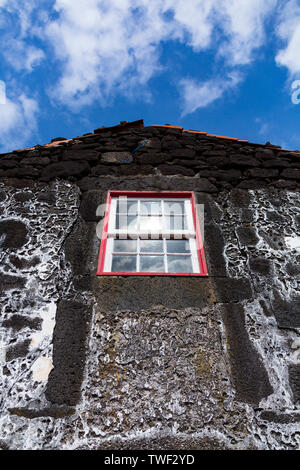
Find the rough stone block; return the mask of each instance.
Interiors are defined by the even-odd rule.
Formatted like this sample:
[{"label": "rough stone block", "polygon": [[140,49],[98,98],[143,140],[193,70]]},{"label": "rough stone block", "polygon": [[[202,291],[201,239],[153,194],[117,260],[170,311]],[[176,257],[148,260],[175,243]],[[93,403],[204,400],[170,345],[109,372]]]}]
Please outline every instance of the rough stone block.
[{"label": "rough stone block", "polygon": [[77,404],[80,398],[80,393],[86,354],[86,341],[88,330],[91,311],[90,307],[84,304],[73,301],[60,301],[57,306],[56,319],[56,323],[53,336],[53,368],[49,376],[46,391],[46,397],[50,402],[62,405],[73,406]]}]

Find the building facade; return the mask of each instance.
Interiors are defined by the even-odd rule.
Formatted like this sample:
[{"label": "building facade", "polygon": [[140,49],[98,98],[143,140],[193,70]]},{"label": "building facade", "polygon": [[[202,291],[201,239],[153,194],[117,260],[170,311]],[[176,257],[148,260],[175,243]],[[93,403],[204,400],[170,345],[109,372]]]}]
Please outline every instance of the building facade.
[{"label": "building facade", "polygon": [[[0,156],[1,330],[1,366],[0,449],[298,449],[300,442],[300,298],[299,294],[300,258],[299,224],[300,153],[281,149],[270,144],[261,145],[166,125],[144,127],[143,120],[106,128],[68,140],[60,138],[47,145],[19,150]],[[140,275],[128,266],[120,271],[120,256],[111,249],[110,276],[99,268],[99,253],[104,255],[102,238],[107,212],[107,195],[120,193],[145,198],[148,194],[161,200],[188,194],[194,198],[206,269],[200,263],[189,276],[184,274],[185,267],[171,269],[171,256],[167,247],[156,262],[164,261]],[[139,241],[134,261],[142,272],[148,261]],[[126,261],[134,260],[133,252],[128,251]]]}]

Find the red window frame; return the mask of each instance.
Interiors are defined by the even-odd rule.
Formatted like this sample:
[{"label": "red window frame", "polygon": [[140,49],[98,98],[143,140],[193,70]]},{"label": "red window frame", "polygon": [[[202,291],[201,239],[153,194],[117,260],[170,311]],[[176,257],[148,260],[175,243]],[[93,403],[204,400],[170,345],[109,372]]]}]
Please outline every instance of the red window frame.
[{"label": "red window frame", "polygon": [[[194,192],[185,192],[163,191],[159,192],[147,191],[117,191],[113,190],[108,192],[104,220],[99,256],[97,275],[106,276],[106,275],[117,276],[123,275],[130,276],[149,276],[153,275],[158,276],[183,276],[202,277],[208,275],[204,249],[199,222],[197,215],[196,205],[196,201]],[[123,196],[137,198],[156,198],[160,199],[165,198],[189,198],[191,203],[192,213],[196,236],[196,242],[197,252],[200,270],[200,273],[173,273],[151,272],[103,272],[108,234],[108,227],[111,203],[112,198],[120,197],[118,196]]]}]

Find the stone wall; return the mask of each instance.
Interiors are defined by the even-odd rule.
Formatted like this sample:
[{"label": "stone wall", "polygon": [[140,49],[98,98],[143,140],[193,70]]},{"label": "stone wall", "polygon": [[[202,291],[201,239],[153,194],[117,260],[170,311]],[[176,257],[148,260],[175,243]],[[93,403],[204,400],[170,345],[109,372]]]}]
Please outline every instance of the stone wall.
[{"label": "stone wall", "polygon": [[[0,410],[0,447],[14,449],[175,449],[299,449],[300,395],[299,251],[291,246],[299,234],[300,211],[299,206],[300,154],[277,148],[183,131],[172,127],[140,127],[120,126],[69,140],[14,152],[0,157],[0,236],[2,264],[0,269],[2,390]],[[95,229],[102,218],[95,211],[105,200],[108,189],[129,190],[195,190],[197,203],[204,205],[205,251],[209,275],[205,278],[95,276],[100,246]]]}]

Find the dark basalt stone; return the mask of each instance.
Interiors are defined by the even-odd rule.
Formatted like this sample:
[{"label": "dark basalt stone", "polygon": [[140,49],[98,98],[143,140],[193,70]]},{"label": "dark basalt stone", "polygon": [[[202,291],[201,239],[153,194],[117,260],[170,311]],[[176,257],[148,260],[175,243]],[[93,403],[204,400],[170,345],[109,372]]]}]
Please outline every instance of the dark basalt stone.
[{"label": "dark basalt stone", "polygon": [[205,233],[205,252],[206,260],[208,268],[208,272],[216,276],[226,276],[226,267],[223,253],[224,251],[224,239],[221,231],[217,224],[213,223],[208,223],[206,222],[204,227]]},{"label": "dark basalt stone", "polygon": [[295,297],[290,300],[283,299],[277,291],[274,291],[274,299],[272,302],[272,307],[273,313],[276,319],[279,328],[300,328],[300,296]]},{"label": "dark basalt stone", "polygon": [[[95,191],[88,191],[84,193],[80,207],[80,213],[84,220],[88,222],[97,222],[102,217],[104,217],[105,211],[106,196],[105,192],[101,191],[93,190]],[[97,216],[97,208],[101,208],[103,209],[99,212]]]},{"label": "dark basalt stone", "polygon": [[97,270],[96,269],[97,258],[93,257],[92,268],[90,264],[89,254],[90,246],[94,239],[98,241],[96,235],[96,223],[86,222],[80,214],[74,226],[72,231],[66,239],[64,245],[64,249],[66,261],[71,264],[73,275],[79,275],[88,274],[91,269]]},{"label": "dark basalt stone", "polygon": [[81,177],[89,173],[90,169],[89,164],[85,161],[65,161],[63,162],[54,163],[45,167],[42,173],[41,181],[49,181],[56,178],[67,178],[71,176],[76,177]]},{"label": "dark basalt stone", "polygon": [[236,278],[218,277],[214,278],[214,283],[216,287],[216,291],[215,293],[217,302],[223,302],[221,303],[240,302],[246,299],[253,299],[253,294],[251,286],[249,279],[243,278]]},{"label": "dark basalt stone", "polygon": [[194,159],[196,154],[195,150],[186,148],[184,149],[180,149],[170,150],[169,153],[172,158],[187,159]]},{"label": "dark basalt stone", "polygon": [[19,331],[25,328],[31,328],[29,329],[39,330],[41,329],[42,319],[37,317],[33,318],[26,316],[18,314],[15,314],[10,317],[2,322],[2,326],[6,328],[10,328],[15,331]]},{"label": "dark basalt stone", "polygon": [[53,405],[46,408],[40,409],[33,409],[22,407],[24,408],[9,408],[8,410],[10,414],[27,418],[28,419],[33,419],[43,417],[51,417],[56,419],[65,417],[70,416],[75,413],[75,409],[70,407],[64,406],[57,406]]},{"label": "dark basalt stone", "polygon": [[48,205],[49,206],[54,206],[56,203],[56,195],[55,191],[42,191],[44,192],[39,192],[37,196],[37,200]]},{"label": "dark basalt stone", "polygon": [[279,413],[271,410],[267,410],[260,413],[259,417],[263,420],[270,422],[281,424],[290,424],[299,423],[300,421],[300,414],[298,413],[288,414],[290,413]]},{"label": "dark basalt stone", "polygon": [[258,243],[258,238],[254,229],[246,227],[237,227],[236,232],[240,245],[245,246],[254,246]]},{"label": "dark basalt stone", "polygon": [[27,226],[22,222],[17,220],[13,220],[4,220],[0,222],[0,239],[3,235],[5,240],[2,240],[1,247],[5,249],[7,248],[12,249],[18,249],[24,246],[28,239],[28,231]]},{"label": "dark basalt stone", "polygon": [[145,309],[150,309],[154,306],[161,305],[168,308],[180,309],[190,307],[201,308],[208,304],[212,304],[215,298],[215,295],[211,281],[206,277],[175,277],[165,276],[161,277],[153,276],[141,276],[137,277],[131,276],[98,276],[96,282],[96,287],[95,292],[97,297],[101,312],[114,312],[122,310],[126,310],[137,311]]},{"label": "dark basalt stone", "polygon": [[35,167],[36,166],[45,166],[50,164],[51,162],[51,160],[46,156],[43,156],[39,157],[27,157],[22,160],[21,159],[20,166],[26,166],[31,165]]},{"label": "dark basalt stone", "polygon": [[290,165],[289,161],[287,160],[277,158],[275,159],[267,160],[262,162],[262,166],[265,168],[276,168],[280,169],[284,168],[288,168]]},{"label": "dark basalt stone", "polygon": [[15,168],[18,166],[18,161],[13,159],[7,160],[0,159],[0,169],[4,169],[3,170]]},{"label": "dark basalt stone", "polygon": [[289,168],[282,171],[281,176],[281,177],[289,179],[298,180],[300,180],[300,169]]},{"label": "dark basalt stone", "polygon": [[46,391],[46,398],[52,403],[62,405],[73,406],[77,404],[80,399],[80,393],[86,354],[86,341],[91,313],[91,309],[88,305],[73,301],[60,301],[57,306],[56,319],[56,323],[53,335],[53,368],[49,376]]},{"label": "dark basalt stone", "polygon": [[288,263],[287,263],[286,267],[285,267],[288,274],[289,275],[294,277],[294,276],[296,277],[300,275],[300,261],[298,264]]},{"label": "dark basalt stone", "polygon": [[249,172],[250,176],[254,178],[275,178],[277,177],[279,173],[277,169],[272,169],[256,168],[252,168],[254,169],[250,169]]},{"label": "dark basalt stone", "polygon": [[270,384],[268,375],[259,355],[250,340],[245,327],[245,314],[242,305],[238,304],[227,304],[224,308],[223,319],[225,324],[229,356],[234,385],[236,390],[236,400],[256,405],[264,398],[273,393],[273,390]]},{"label": "dark basalt stone", "polygon": [[76,146],[73,150],[73,148],[68,149],[64,152],[62,160],[65,161],[70,160],[79,161],[77,160],[84,161],[88,161],[95,162],[99,160],[100,156],[99,152],[95,151],[91,149],[81,149]]},{"label": "dark basalt stone", "polygon": [[195,174],[194,170],[193,170],[190,168],[186,168],[181,166],[175,165],[160,165],[159,164],[158,169],[163,175],[176,175],[181,174],[185,176],[194,176]]},{"label": "dark basalt stone", "polygon": [[6,352],[6,361],[9,362],[20,357],[26,357],[29,352],[29,347],[32,339],[28,339],[18,343],[15,345],[8,348]]},{"label": "dark basalt stone", "polygon": [[272,266],[271,261],[267,259],[260,258],[256,258],[252,257],[249,261],[250,270],[255,272],[261,275],[268,276],[271,274],[272,270],[271,271]]},{"label": "dark basalt stone", "polygon": [[247,168],[248,167],[258,167],[260,164],[260,162],[256,159],[253,157],[245,155],[231,155],[230,158],[230,163],[234,166],[243,167]]},{"label": "dark basalt stone", "polygon": [[222,180],[226,182],[234,182],[238,181],[241,177],[241,171],[233,169],[229,170],[201,170],[199,174],[203,177],[210,178],[208,177],[213,177],[219,180]]},{"label": "dark basalt stone", "polygon": [[29,259],[25,258],[21,258],[15,255],[11,255],[13,256],[10,256],[9,260],[17,269],[22,270],[37,266],[41,261],[39,257],[37,256],[34,257]]},{"label": "dark basalt stone", "polygon": [[27,167],[15,168],[5,171],[3,176],[8,177],[14,177],[21,178],[25,177],[34,178],[40,175],[40,173],[39,169],[29,166],[25,166]]},{"label": "dark basalt stone", "polygon": [[289,381],[292,391],[295,404],[300,402],[300,364],[293,364],[288,367],[289,372]]},{"label": "dark basalt stone", "polygon": [[34,197],[33,193],[27,192],[21,192],[14,195],[14,198],[16,202],[25,203],[33,199]]},{"label": "dark basalt stone", "polygon": [[0,274],[0,293],[10,290],[17,289],[23,289],[26,283],[26,278],[21,277],[17,276],[14,276],[6,274]]},{"label": "dark basalt stone", "polygon": [[92,168],[92,175],[98,176],[101,175],[113,175],[117,173],[118,173],[118,169],[114,167],[109,165],[100,164]]}]

